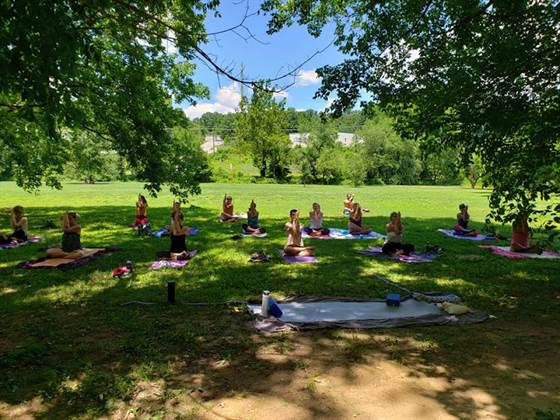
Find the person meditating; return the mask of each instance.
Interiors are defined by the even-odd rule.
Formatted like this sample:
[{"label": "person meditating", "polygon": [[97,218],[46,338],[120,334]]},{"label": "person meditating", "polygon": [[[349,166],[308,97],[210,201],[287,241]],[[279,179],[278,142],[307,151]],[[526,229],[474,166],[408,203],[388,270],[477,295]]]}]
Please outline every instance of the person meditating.
[{"label": "person meditating", "polygon": [[172,223],[170,227],[170,239],[171,241],[169,254],[171,260],[181,260],[190,258],[190,255],[187,250],[186,245],[186,236],[191,228],[183,226],[183,214],[180,210],[180,208],[174,206],[174,210],[172,214]]},{"label": "person meditating", "polygon": [[253,199],[250,204],[247,215],[247,223],[242,225],[242,230],[247,234],[264,234],[267,230],[264,228],[259,226],[259,213],[257,210],[255,201]]},{"label": "person meditating", "polygon": [[148,224],[148,219],[147,215],[148,203],[144,196],[139,194],[136,204],[136,209],[135,226],[144,225]]},{"label": "person meditating", "polygon": [[312,203],[312,211],[309,213],[310,225],[309,227],[305,227],[304,231],[310,236],[326,236],[330,233],[329,229],[322,227],[324,216],[318,203]]},{"label": "person meditating", "polygon": [[298,210],[292,209],[290,212],[290,221],[285,224],[284,229],[288,236],[286,245],[284,248],[284,254],[287,256],[310,256],[314,255],[314,247],[306,247],[303,242],[302,233],[304,226],[300,223],[299,218]]},{"label": "person meditating", "polygon": [[81,242],[81,226],[78,224],[79,216],[76,212],[65,212],[62,216],[63,225],[62,228],[63,233],[62,238],[62,248],[51,248],[47,249],[47,258],[58,258],[77,259],[83,256]]},{"label": "person meditating", "polygon": [[225,195],[223,201],[223,207],[222,212],[220,218],[222,222],[233,222],[237,221],[238,217],[234,215],[234,207],[232,197],[230,196]]},{"label": "person meditating", "polygon": [[475,229],[469,229],[468,225],[470,221],[470,216],[468,212],[468,206],[462,202],[459,206],[460,211],[457,215],[457,223],[454,228],[454,234],[460,236],[477,236],[479,232]]},{"label": "person meditating", "polygon": [[28,239],[27,235],[28,229],[28,220],[24,213],[23,207],[18,205],[12,208],[10,221],[13,232],[11,235],[4,235],[0,234],[0,243],[11,243],[24,242]]},{"label": "person meditating", "polygon": [[346,216],[350,216],[353,210],[353,205],[354,195],[350,193],[347,193],[344,202],[344,207],[343,214]]},{"label": "person meditating", "polygon": [[[347,193],[344,202],[344,208],[343,213],[345,216],[349,216],[352,214],[354,207],[354,194],[350,193]],[[365,208],[361,211],[368,213],[369,211],[370,210]]]},{"label": "person meditating", "polygon": [[510,248],[511,252],[528,253],[533,253],[542,254],[543,251],[541,247],[537,245],[530,245],[529,241],[531,232],[528,223],[528,219],[526,215],[522,214],[518,214],[512,224],[512,238]]},{"label": "person meditating", "polygon": [[402,236],[404,228],[401,220],[401,216],[400,212],[392,212],[390,216],[390,222],[386,225],[387,233],[387,238],[382,248],[382,252],[389,255],[395,254],[399,255],[403,254],[408,255],[414,251],[415,247],[411,244],[402,244]]},{"label": "person meditating", "polygon": [[348,227],[349,232],[354,235],[364,234],[365,235],[369,234],[372,230],[372,229],[362,226],[362,210],[359,203],[353,203],[353,207],[352,211],[349,216]]}]

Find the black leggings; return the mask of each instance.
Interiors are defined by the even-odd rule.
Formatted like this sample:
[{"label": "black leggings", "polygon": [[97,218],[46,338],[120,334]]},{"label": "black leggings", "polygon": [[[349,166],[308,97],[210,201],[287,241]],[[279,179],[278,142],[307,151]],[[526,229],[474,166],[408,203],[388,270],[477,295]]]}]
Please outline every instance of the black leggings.
[{"label": "black leggings", "polygon": [[393,254],[401,249],[405,255],[409,255],[410,253],[414,252],[415,248],[413,244],[405,244],[392,242],[388,242],[384,244],[382,248],[382,252],[386,254]]},{"label": "black leggings", "polygon": [[242,224],[242,228],[245,233],[252,233],[248,231],[249,226],[250,227],[258,231],[258,233],[262,233],[261,234],[266,232],[266,229],[262,227],[254,227],[250,226],[247,224]]}]

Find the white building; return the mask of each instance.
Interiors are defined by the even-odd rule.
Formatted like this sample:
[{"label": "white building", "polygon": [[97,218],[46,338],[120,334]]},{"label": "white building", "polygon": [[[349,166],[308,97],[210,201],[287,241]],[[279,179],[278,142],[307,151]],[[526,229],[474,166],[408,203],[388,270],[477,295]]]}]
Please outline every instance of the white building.
[{"label": "white building", "polygon": [[201,146],[202,150],[207,153],[211,154],[215,153],[218,148],[223,146],[224,145],[224,141],[223,140],[220,136],[216,135],[208,135],[204,137],[204,140]]},{"label": "white building", "polygon": [[309,137],[310,133],[289,133],[289,137],[291,144],[292,147],[299,146],[297,145],[304,146],[305,146]]},{"label": "white building", "polygon": [[337,141],[341,143],[345,146],[350,146],[356,142],[360,142],[361,140],[356,135],[352,133],[348,133],[338,132],[337,135]]},{"label": "white building", "polygon": [[[356,142],[361,142],[361,139],[356,136],[355,134],[351,133],[338,132],[337,135],[336,141],[346,146],[350,146]],[[290,142],[292,147],[298,146],[299,145],[305,147],[309,138],[310,133],[289,133]]]}]

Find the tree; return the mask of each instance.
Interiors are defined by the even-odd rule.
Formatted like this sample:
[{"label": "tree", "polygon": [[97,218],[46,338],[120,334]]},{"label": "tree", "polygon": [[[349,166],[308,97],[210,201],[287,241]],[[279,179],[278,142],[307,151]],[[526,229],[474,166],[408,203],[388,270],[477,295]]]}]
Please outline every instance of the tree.
[{"label": "tree", "polygon": [[470,184],[472,189],[476,188],[477,184],[483,175],[483,169],[481,160],[479,156],[473,155],[472,160],[468,165],[466,169],[466,176]]},{"label": "tree", "polygon": [[[0,138],[10,151],[12,170],[18,184],[27,189],[37,188],[43,183],[60,188],[60,175],[64,168],[66,152],[62,132],[67,129],[91,132],[100,143],[108,142],[110,148],[125,158],[132,169],[147,182],[147,187],[154,193],[160,190],[162,183],[169,182],[173,191],[184,197],[191,188],[189,177],[172,178],[166,171],[174,166],[169,160],[179,159],[169,130],[177,124],[179,111],[172,110],[172,100],[194,102],[196,98],[208,95],[207,90],[192,80],[194,66],[188,61],[201,52],[198,45],[205,41],[204,18],[207,11],[215,7],[218,2],[168,0],[127,2],[123,0],[86,2],[81,1],[43,0],[30,2],[18,0],[0,3],[0,81]],[[169,54],[165,46],[171,38],[183,60],[177,60],[177,54]]]},{"label": "tree", "polygon": [[119,175],[118,160],[115,152],[110,149],[110,143],[102,139],[97,139],[92,133],[78,130],[63,132],[63,137],[68,143],[68,163],[64,170],[71,179],[82,180],[86,183],[92,184],[98,181],[108,181],[117,179]]},{"label": "tree", "polygon": [[[559,1],[501,1],[489,0],[457,1],[391,0],[373,3],[367,0],[327,0],[288,2],[280,0],[266,0],[261,8],[271,13],[269,28],[270,34],[295,22],[306,25],[310,33],[317,36],[331,20],[336,24],[336,45],[347,58],[338,65],[322,67],[316,71],[322,79],[322,85],[316,95],[325,99],[337,93],[331,109],[337,115],[361,101],[366,112],[379,105],[395,117],[400,134],[432,143],[434,147],[447,147],[458,150],[465,164],[474,153],[483,160],[487,177],[493,185],[490,201],[493,219],[504,222],[511,221],[518,212],[534,211],[534,202],[540,198],[546,200],[560,191],[553,177],[560,157],[560,75],[558,71],[560,8]],[[560,212],[559,204],[548,207],[548,212]]]},{"label": "tree", "polygon": [[[300,125],[300,132],[309,133],[305,146],[298,150],[299,157],[298,162],[301,169],[302,179],[305,183],[332,183],[332,181],[327,181],[330,177],[325,177],[324,171],[319,171],[319,159],[323,153],[323,161],[325,157],[324,151],[331,150],[334,146],[337,134],[331,122],[317,120]],[[323,162],[322,166],[325,167],[326,162]]]},{"label": "tree", "polygon": [[366,182],[372,184],[417,184],[419,167],[416,157],[417,153],[417,145],[411,141],[403,141],[393,128],[389,117],[379,112],[375,118],[368,119],[364,126],[357,132],[357,136],[363,142],[358,147],[361,151],[360,156],[366,169]]},{"label": "tree", "polygon": [[258,168],[261,177],[270,177],[280,180],[285,179],[289,172],[290,142],[288,136],[285,132],[288,122],[285,110],[285,100],[276,101],[272,93],[258,88],[253,93],[251,99],[243,98],[240,104],[241,111],[236,123],[236,137],[238,142],[246,147],[253,160],[253,164]]}]

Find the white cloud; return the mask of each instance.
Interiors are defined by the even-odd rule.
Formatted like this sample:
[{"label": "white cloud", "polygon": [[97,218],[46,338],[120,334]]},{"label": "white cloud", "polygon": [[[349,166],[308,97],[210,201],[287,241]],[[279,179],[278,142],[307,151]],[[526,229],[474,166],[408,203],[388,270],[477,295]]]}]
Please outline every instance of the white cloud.
[{"label": "white cloud", "polygon": [[322,81],[321,80],[315,71],[316,70],[301,70],[297,73],[296,78],[296,85],[299,86],[308,86],[318,84]]},{"label": "white cloud", "polygon": [[217,103],[222,104],[230,108],[236,109],[241,99],[241,95],[238,83],[234,82],[230,85],[219,88],[216,94],[216,99]]},{"label": "white cloud", "polygon": [[207,103],[199,103],[183,109],[186,116],[192,119],[197,118],[204,114],[204,113],[213,112],[224,114],[236,112],[241,99],[241,95],[238,84],[234,82],[230,85],[219,88],[215,96],[215,102]]},{"label": "white cloud", "polygon": [[162,39],[162,44],[166,50],[166,54],[174,54],[178,53],[178,50],[175,43],[175,32],[171,30],[167,30],[167,37],[166,39]]},{"label": "white cloud", "polygon": [[273,97],[278,98],[288,98],[288,96],[289,96],[287,91],[278,91],[280,92],[275,92],[273,93]]}]

